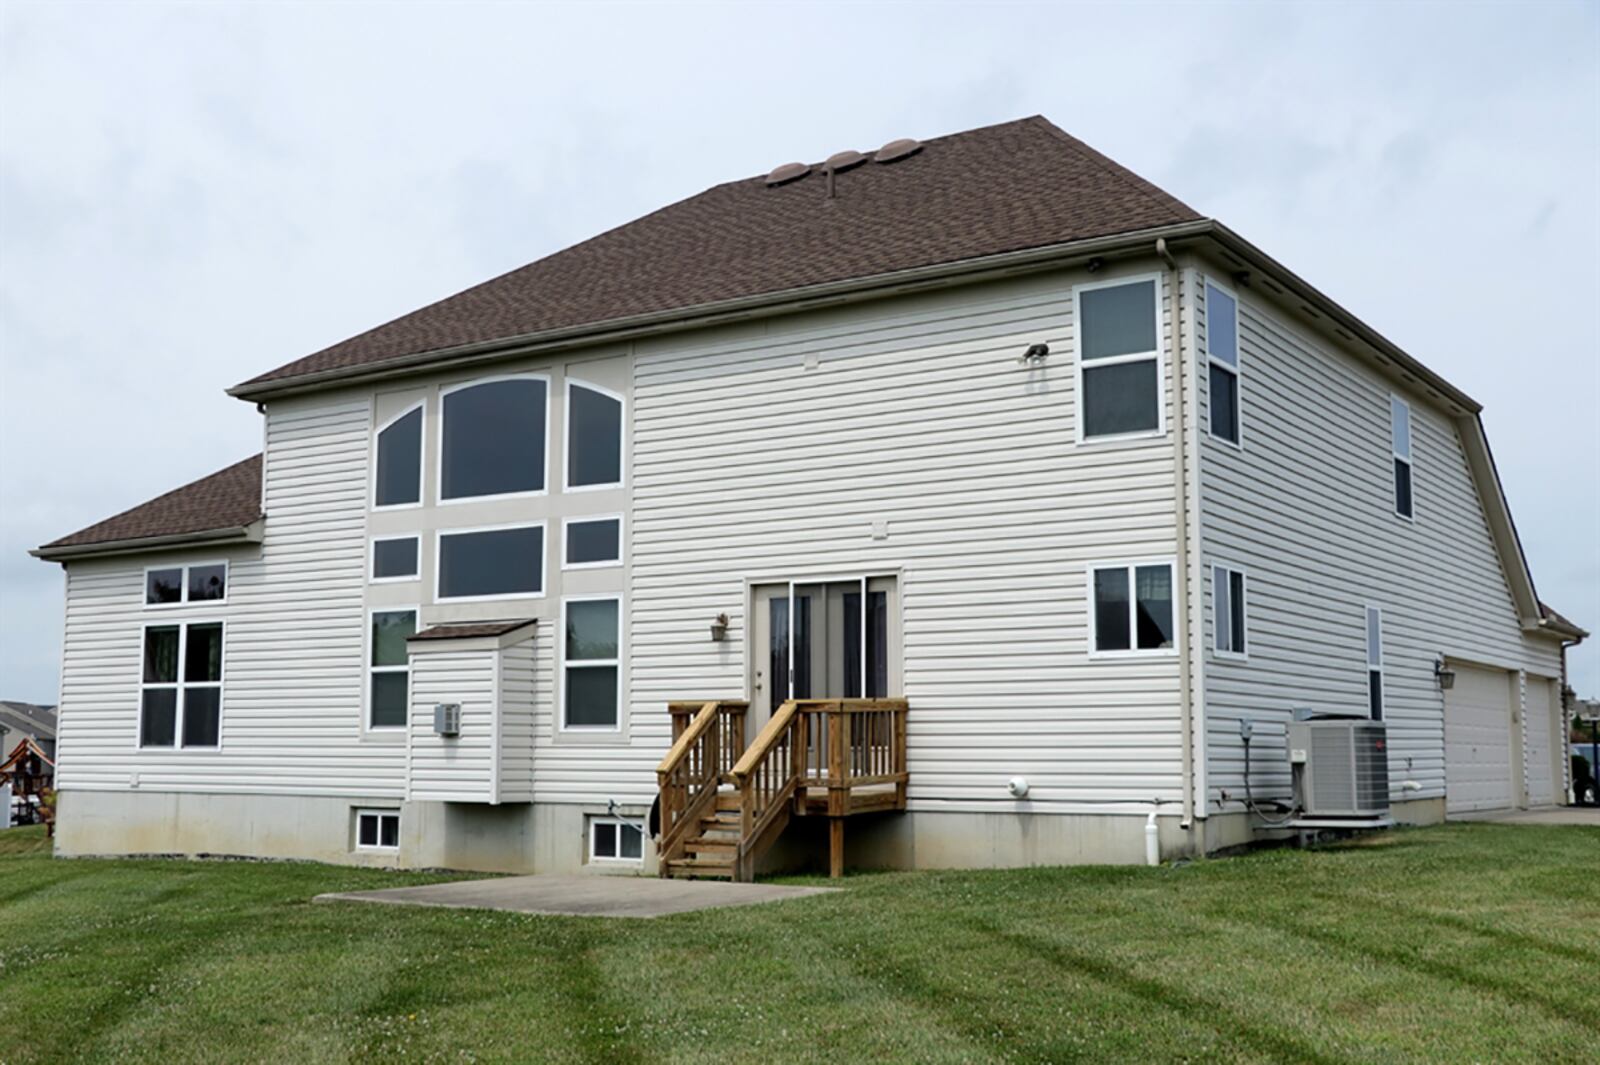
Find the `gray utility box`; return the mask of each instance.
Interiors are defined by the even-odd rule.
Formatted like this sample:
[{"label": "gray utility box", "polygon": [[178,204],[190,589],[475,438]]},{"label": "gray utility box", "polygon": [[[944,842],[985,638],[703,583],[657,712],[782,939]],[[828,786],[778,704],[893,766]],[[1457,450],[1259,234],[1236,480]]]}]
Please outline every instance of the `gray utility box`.
[{"label": "gray utility box", "polygon": [[1377,818],[1386,815],[1389,809],[1389,791],[1386,728],[1383,722],[1363,718],[1314,715],[1291,723],[1287,734],[1296,802],[1305,817]]},{"label": "gray utility box", "polygon": [[435,705],[433,727],[436,734],[445,737],[454,737],[459,735],[461,724],[461,703],[440,703]]}]

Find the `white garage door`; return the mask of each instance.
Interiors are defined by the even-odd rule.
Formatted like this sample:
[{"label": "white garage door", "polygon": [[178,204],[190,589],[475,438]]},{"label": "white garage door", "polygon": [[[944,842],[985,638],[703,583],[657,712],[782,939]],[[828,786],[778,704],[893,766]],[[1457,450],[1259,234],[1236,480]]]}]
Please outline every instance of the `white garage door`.
[{"label": "white garage door", "polygon": [[1554,682],[1531,676],[1527,680],[1526,699],[1526,785],[1530,806],[1556,804],[1561,779],[1557,774],[1556,750],[1560,734],[1556,714],[1559,703],[1554,697]]},{"label": "white garage door", "polygon": [[1510,673],[1458,664],[1452,665],[1457,677],[1454,686],[1445,693],[1445,734],[1447,813],[1458,813],[1512,807],[1511,736],[1512,687]]}]

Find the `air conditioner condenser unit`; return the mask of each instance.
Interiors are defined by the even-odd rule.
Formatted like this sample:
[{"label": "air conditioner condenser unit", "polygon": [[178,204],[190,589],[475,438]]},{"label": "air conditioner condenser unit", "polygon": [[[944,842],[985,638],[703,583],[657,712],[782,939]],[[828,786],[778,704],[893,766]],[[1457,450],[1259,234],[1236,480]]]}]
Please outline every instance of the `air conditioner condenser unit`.
[{"label": "air conditioner condenser unit", "polygon": [[1373,819],[1385,817],[1390,809],[1386,726],[1381,722],[1361,717],[1312,716],[1289,724],[1288,740],[1296,803],[1304,818]]}]

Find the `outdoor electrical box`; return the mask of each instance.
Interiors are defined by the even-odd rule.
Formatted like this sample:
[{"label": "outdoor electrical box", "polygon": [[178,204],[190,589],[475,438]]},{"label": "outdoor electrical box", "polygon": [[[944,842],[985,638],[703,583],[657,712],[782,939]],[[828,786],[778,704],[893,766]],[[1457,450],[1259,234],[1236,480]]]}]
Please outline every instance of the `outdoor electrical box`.
[{"label": "outdoor electrical box", "polygon": [[433,725],[435,733],[443,737],[454,737],[459,735],[461,723],[461,703],[439,703],[434,705],[434,720]]}]

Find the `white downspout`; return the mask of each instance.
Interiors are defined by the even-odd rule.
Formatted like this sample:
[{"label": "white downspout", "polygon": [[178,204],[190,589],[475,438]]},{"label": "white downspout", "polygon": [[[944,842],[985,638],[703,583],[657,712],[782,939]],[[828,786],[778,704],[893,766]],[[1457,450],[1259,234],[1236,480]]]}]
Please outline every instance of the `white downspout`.
[{"label": "white downspout", "polygon": [[1153,806],[1147,818],[1144,830],[1145,840],[1145,855],[1146,865],[1152,867],[1160,865],[1159,833],[1156,810]]}]

